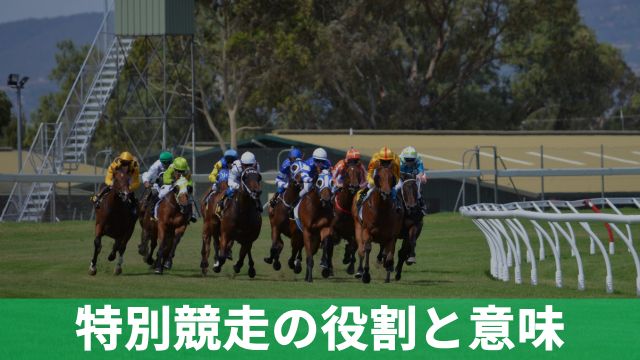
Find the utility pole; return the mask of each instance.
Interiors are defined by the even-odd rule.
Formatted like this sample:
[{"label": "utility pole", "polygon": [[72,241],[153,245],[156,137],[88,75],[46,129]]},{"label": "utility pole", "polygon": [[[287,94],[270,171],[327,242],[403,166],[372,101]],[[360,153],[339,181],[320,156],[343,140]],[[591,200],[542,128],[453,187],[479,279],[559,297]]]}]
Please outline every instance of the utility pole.
[{"label": "utility pole", "polygon": [[18,112],[17,125],[17,141],[18,163],[18,172],[21,173],[22,171],[22,110],[21,91],[26,83],[30,78],[26,76],[21,78],[19,74],[9,74],[7,85],[12,88],[16,89],[17,93]]}]

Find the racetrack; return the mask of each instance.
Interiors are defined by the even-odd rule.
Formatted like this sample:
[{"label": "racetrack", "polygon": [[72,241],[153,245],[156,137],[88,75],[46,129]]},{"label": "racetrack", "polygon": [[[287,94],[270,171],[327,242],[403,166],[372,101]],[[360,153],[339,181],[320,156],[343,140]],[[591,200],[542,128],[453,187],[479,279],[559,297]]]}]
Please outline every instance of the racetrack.
[{"label": "racetrack", "polygon": [[[425,226],[417,248],[417,264],[406,268],[401,281],[383,284],[384,271],[374,264],[372,268],[372,283],[367,285],[347,274],[341,262],[344,246],[340,244],[334,256],[335,278],[323,279],[320,274],[320,254],[315,256],[314,283],[304,283],[304,272],[296,275],[286,266],[286,259],[290,254],[288,240],[285,241],[283,269],[277,272],[262,261],[271,245],[268,221],[265,217],[261,235],[254,246],[257,275],[254,280],[247,277],[247,262],[238,276],[233,273],[232,264],[228,262],[219,275],[209,271],[209,277],[203,278],[200,273],[201,221],[189,228],[178,249],[173,269],[160,276],[153,274],[137,253],[139,238],[139,226],[130,242],[125,257],[122,275],[115,277],[112,273],[114,265],[106,259],[113,243],[110,238],[103,238],[103,248],[98,261],[98,274],[94,277],[88,276],[87,271],[93,248],[93,222],[30,223],[0,223],[0,297],[99,298],[116,297],[137,298],[141,297],[272,298],[415,298],[445,297],[449,298],[558,297],[635,297],[635,270],[630,255],[620,242],[612,259],[615,294],[606,294],[604,290],[604,267],[601,255],[588,255],[588,238],[582,233],[578,233],[578,242],[584,262],[587,291],[577,291],[577,267],[574,258],[570,258],[567,243],[562,243],[562,267],[564,275],[564,289],[554,287],[555,269],[552,257],[539,263],[539,286],[529,285],[529,264],[523,264],[523,285],[494,280],[488,275],[489,253],[485,239],[470,221],[455,213],[441,213],[425,218]],[[636,235],[640,229],[636,226],[631,229]],[[238,255],[239,249],[234,247],[234,255]],[[603,227],[598,233],[606,234]]]}]

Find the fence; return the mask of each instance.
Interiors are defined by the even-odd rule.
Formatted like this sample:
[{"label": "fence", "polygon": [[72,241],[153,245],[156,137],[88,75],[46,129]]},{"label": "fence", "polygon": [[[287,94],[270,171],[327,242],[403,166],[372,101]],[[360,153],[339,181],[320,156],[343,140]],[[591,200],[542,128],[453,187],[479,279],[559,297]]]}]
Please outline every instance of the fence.
[{"label": "fence", "polygon": [[[578,290],[585,290],[585,278],[582,258],[577,246],[578,238],[574,230],[575,224],[583,229],[590,241],[590,254],[594,256],[597,247],[603,257],[606,271],[605,288],[608,293],[612,293],[614,288],[610,255],[614,254],[613,232],[622,240],[634,262],[636,273],[636,292],[640,297],[640,261],[634,245],[630,224],[640,223],[640,215],[625,215],[618,207],[631,206],[640,210],[640,198],[601,198],[592,200],[574,201],[538,201],[503,204],[478,204],[460,207],[460,213],[464,216],[469,217],[484,235],[490,250],[490,269],[492,277],[509,282],[510,275],[509,268],[514,267],[514,279],[517,284],[522,283],[522,270],[521,243],[526,247],[526,260],[531,266],[531,285],[538,285],[538,273],[534,250],[529,234],[521,220],[529,220],[539,242],[539,262],[545,259],[545,241],[552,253],[555,263],[555,281],[557,288],[563,286],[560,256],[560,239],[566,240],[571,249],[571,255],[576,259],[578,270]],[[593,222],[606,224],[609,240],[608,253],[604,243],[591,226]],[[601,213],[596,206],[605,206],[611,209],[613,213]],[[548,222],[550,231],[540,224],[541,220]],[[581,213],[580,210],[590,210],[594,213]]]}]

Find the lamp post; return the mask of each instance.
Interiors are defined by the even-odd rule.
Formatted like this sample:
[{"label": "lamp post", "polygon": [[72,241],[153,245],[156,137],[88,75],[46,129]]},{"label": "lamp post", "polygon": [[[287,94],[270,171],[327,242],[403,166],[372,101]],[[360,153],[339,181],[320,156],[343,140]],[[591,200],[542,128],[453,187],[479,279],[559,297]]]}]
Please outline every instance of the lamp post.
[{"label": "lamp post", "polygon": [[7,85],[12,88],[16,89],[17,93],[18,108],[17,131],[17,140],[18,162],[18,173],[22,172],[22,110],[21,91],[24,87],[29,78],[30,77],[25,76],[21,78],[19,74],[9,74]]}]

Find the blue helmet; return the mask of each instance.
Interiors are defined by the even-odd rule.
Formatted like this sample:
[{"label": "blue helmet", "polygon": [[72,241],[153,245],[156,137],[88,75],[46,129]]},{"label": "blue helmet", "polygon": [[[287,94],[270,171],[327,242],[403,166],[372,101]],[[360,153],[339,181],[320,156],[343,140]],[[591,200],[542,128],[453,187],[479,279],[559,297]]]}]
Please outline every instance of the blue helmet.
[{"label": "blue helmet", "polygon": [[224,152],[224,157],[230,157],[237,158],[238,156],[237,151],[233,149],[229,149]]},{"label": "blue helmet", "polygon": [[302,154],[301,150],[300,150],[296,148],[292,148],[289,153],[289,158],[298,159],[302,158]]}]

